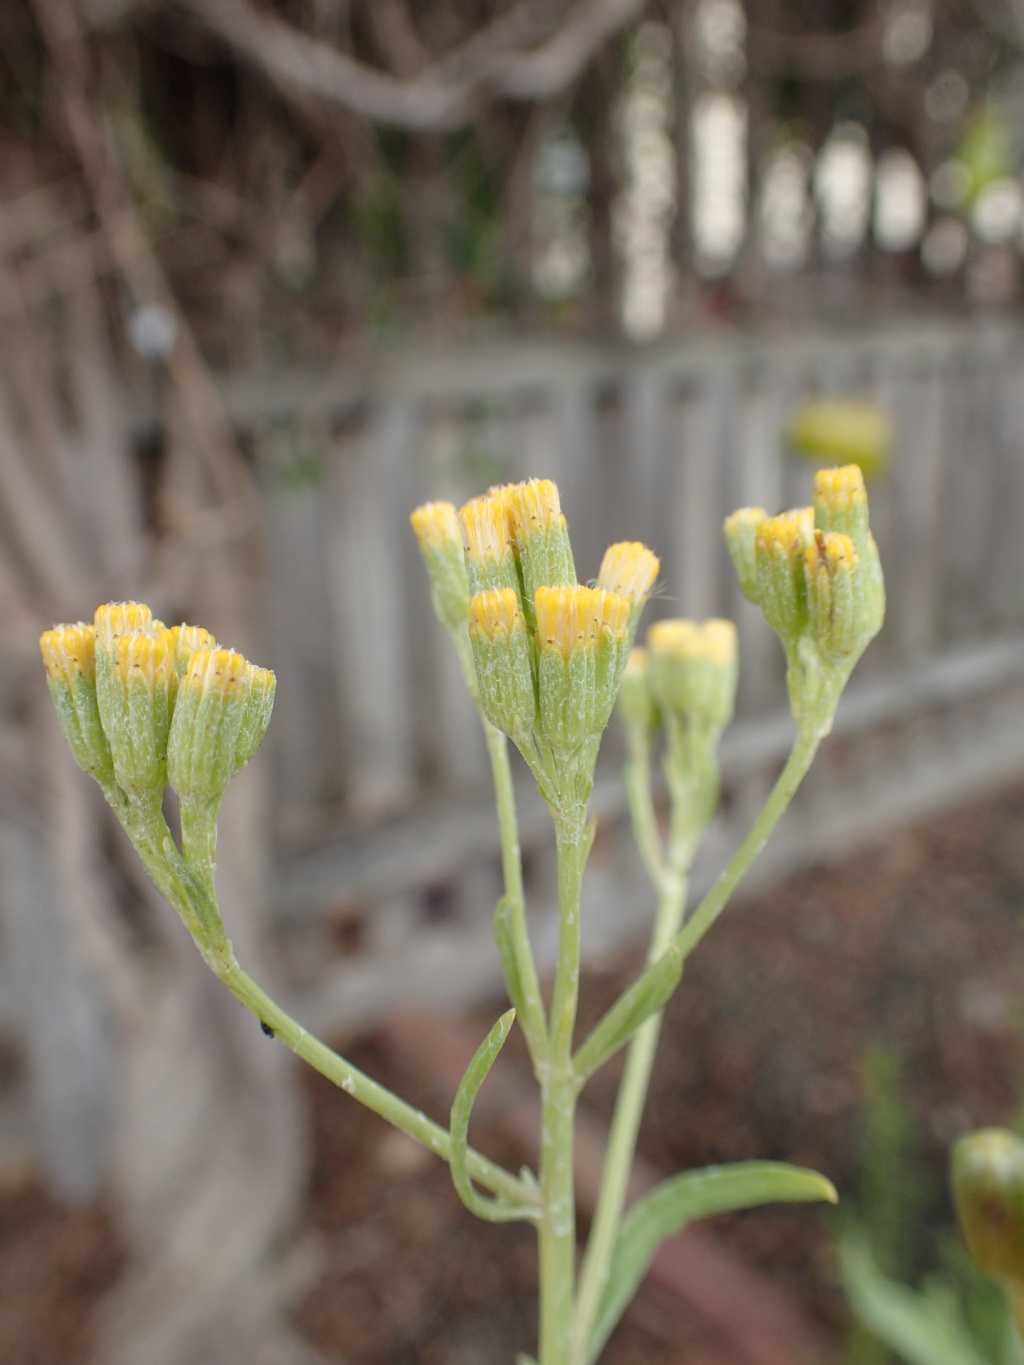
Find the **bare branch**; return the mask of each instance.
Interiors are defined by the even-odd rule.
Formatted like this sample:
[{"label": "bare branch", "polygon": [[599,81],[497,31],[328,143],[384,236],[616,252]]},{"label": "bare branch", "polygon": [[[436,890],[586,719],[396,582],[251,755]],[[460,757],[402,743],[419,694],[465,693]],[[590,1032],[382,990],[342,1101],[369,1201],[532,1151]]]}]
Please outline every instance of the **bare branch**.
[{"label": "bare branch", "polygon": [[528,0],[417,77],[405,81],[373,68],[295,28],[268,11],[258,9],[245,0],[176,0],[177,4],[225,41],[239,56],[259,68],[287,99],[313,95],[377,121],[421,131],[442,131],[465,125],[476,116],[481,100],[488,96],[528,100],[550,99],[571,84],[600,45],[642,11],[648,0],[578,0],[555,32],[533,51],[523,51],[520,45],[551,29],[536,0]]},{"label": "bare branch", "polygon": [[558,94],[574,81],[596,50],[615,33],[640,14],[645,7],[646,0],[584,0],[572,12],[561,29],[540,49],[509,61],[504,70],[496,74],[494,85],[497,90],[512,98],[532,100],[548,99]]},{"label": "bare branch", "polygon": [[270,13],[256,9],[244,0],[178,0],[179,7],[188,11],[224,40],[240,57],[259,68],[284,96],[313,95],[342,105],[377,121],[423,131],[453,129],[469,121],[474,111],[468,90],[425,76],[406,82],[366,66],[339,50],[314,39]]}]

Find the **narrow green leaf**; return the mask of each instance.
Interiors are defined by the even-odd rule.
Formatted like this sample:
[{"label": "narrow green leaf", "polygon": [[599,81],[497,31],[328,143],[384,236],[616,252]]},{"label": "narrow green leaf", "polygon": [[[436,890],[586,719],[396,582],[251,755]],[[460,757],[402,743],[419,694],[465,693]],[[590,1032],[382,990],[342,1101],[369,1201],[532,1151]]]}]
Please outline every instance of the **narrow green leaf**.
[{"label": "narrow green leaf", "polygon": [[682,972],[682,957],[674,940],[668,948],[619,998],[582,1044],[573,1061],[574,1070],[582,1083],[620,1048],[625,1045],[644,1021],[660,1011],[676,989]]},{"label": "narrow green leaf", "polygon": [[474,1055],[459,1085],[452,1107],[450,1125],[451,1146],[450,1167],[454,1185],[465,1205],[477,1216],[487,1221],[499,1222],[536,1218],[537,1210],[480,1194],[473,1186],[469,1172],[468,1147],[468,1131],[473,1106],[477,1095],[507,1038],[516,1014],[514,1007],[500,1017]]},{"label": "narrow green leaf", "polygon": [[947,1287],[933,1282],[926,1292],[915,1291],[889,1279],[879,1271],[863,1238],[849,1235],[842,1241],[840,1261],[842,1284],[853,1311],[869,1330],[910,1365],[990,1365],[973,1340],[954,1297]]},{"label": "narrow green leaf", "polygon": [[686,1172],[665,1180],[637,1201],[625,1216],[616,1241],[607,1280],[589,1345],[588,1359],[594,1361],[639,1286],[660,1244],[700,1218],[774,1202],[837,1201],[835,1189],[825,1177],[807,1169],[777,1162],[747,1162]]},{"label": "narrow green leaf", "polygon": [[593,815],[587,825],[580,853],[580,863],[581,869],[585,869],[594,843],[598,826],[598,817]]},{"label": "narrow green leaf", "polygon": [[494,933],[510,1002],[518,1013],[522,1011],[521,984],[511,930],[511,914],[512,898],[506,894],[497,903],[494,914]]}]

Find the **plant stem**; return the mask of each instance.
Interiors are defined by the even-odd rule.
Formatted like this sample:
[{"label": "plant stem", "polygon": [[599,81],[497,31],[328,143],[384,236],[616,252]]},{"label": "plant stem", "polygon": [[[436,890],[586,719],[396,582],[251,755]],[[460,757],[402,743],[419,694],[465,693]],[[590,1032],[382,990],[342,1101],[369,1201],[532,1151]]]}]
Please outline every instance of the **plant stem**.
[{"label": "plant stem", "polygon": [[543,1214],[538,1228],[540,1291],[539,1365],[569,1365],[575,1272],[574,1122],[577,1087],[572,1065],[572,1045],[577,1006],[580,962],[580,893],[586,810],[579,810],[568,820],[555,815],[560,921],[559,951],[550,1014],[551,1024],[547,1062],[540,1072],[542,1108],[540,1179]]},{"label": "plant stem", "polygon": [[[240,1002],[301,1058],[349,1095],[443,1159],[450,1162],[451,1144],[449,1131],[407,1104],[306,1031],[251,979],[239,965],[225,933],[212,884],[212,864],[194,871],[183,859],[156,803],[130,803],[118,789],[105,793],[158,888],[182,918],[208,966]],[[470,1176],[501,1198],[524,1209],[523,1217],[540,1218],[537,1193],[504,1169],[470,1148],[468,1156]],[[200,845],[211,851],[207,840],[200,838]]]},{"label": "plant stem", "polygon": [[628,730],[628,758],[625,766],[624,779],[634,836],[646,870],[655,887],[659,887],[663,871],[663,854],[652,795],[651,772],[651,744],[645,727],[630,726]]},{"label": "plant stem", "polygon": [[535,962],[530,944],[526,919],[521,856],[514,795],[506,736],[484,718],[481,712],[491,766],[499,824],[504,888],[509,904],[509,922],[519,984],[520,999],[513,1002],[517,1007],[517,1017],[522,1028],[535,1066],[547,1056],[546,1022]]},{"label": "plant stem", "polygon": [[[273,1001],[244,971],[232,957],[230,964],[216,974],[237,999],[293,1051],[321,1074],[366,1107],[446,1161],[450,1160],[451,1145],[449,1132],[400,1099],[310,1034]],[[471,1177],[500,1197],[522,1207],[536,1202],[536,1195],[508,1172],[470,1148],[469,1169]]]},{"label": "plant stem", "polygon": [[718,917],[735,889],[767,841],[790,802],[812,762],[825,730],[817,726],[800,727],[789,757],[770,794],[743,842],[721,875],[677,936],[676,940],[684,960]]},{"label": "plant stem", "polygon": [[[628,1190],[638,1134],[663,1018],[661,1011],[644,1022],[630,1042],[610,1132],[599,1194],[581,1270],[573,1333],[572,1365],[585,1365],[589,1360],[590,1339],[608,1278],[616,1238]],[[685,906],[687,871],[694,840],[689,818],[691,803],[688,793],[672,783],[672,815],[666,862],[660,859],[653,875],[659,894],[659,902],[648,954],[648,964],[657,960],[677,933]],[[627,770],[627,789],[638,846],[657,838],[650,792],[649,761],[640,772]]]}]

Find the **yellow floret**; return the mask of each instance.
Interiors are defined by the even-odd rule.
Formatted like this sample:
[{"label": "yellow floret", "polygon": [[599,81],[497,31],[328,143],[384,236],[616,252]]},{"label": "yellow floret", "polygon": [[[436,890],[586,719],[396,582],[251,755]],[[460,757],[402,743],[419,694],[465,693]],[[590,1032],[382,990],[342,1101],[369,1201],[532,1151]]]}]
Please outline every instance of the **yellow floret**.
[{"label": "yellow floret", "polygon": [[521,541],[535,531],[547,532],[553,525],[564,525],[557,485],[552,480],[534,479],[523,483],[508,485],[496,490],[508,510],[516,540]]},{"label": "yellow floret", "polygon": [[481,592],[472,597],[469,604],[469,627],[471,635],[479,634],[493,641],[499,634],[510,636],[517,625],[524,625],[517,595],[511,588]]},{"label": "yellow floret", "polygon": [[567,658],[575,649],[593,647],[600,631],[605,631],[619,644],[628,638],[630,603],[626,598],[612,592],[575,585],[538,588],[535,600],[538,636],[543,644],[555,647]]},{"label": "yellow floret", "polygon": [[190,659],[182,684],[184,689],[195,689],[201,692],[218,691],[225,694],[241,690],[248,684],[253,667],[242,654],[225,648],[198,650]]},{"label": "yellow floret", "polygon": [[758,526],[756,541],[758,548],[767,551],[772,558],[781,555],[790,557],[802,551],[814,541],[814,517],[813,508],[792,509],[773,517],[766,517]]},{"label": "yellow floret", "polygon": [[508,511],[504,500],[500,493],[488,493],[465,504],[458,514],[458,521],[461,527],[463,545],[467,556],[479,561],[487,557],[499,560],[509,548],[511,539],[511,528]]},{"label": "yellow floret", "polygon": [[768,516],[767,512],[761,507],[746,507],[737,510],[725,519],[724,526],[727,535],[748,530],[752,533],[756,533],[757,528]]},{"label": "yellow floret", "polygon": [[838,510],[866,504],[867,496],[863,475],[860,466],[855,463],[843,466],[818,471],[815,477],[815,496],[828,508]]},{"label": "yellow floret", "polygon": [[809,575],[814,576],[822,572],[827,573],[829,577],[834,577],[838,574],[852,572],[858,564],[858,556],[852,539],[843,533],[835,532],[825,533],[818,530],[815,534],[814,543],[806,549],[806,566]]},{"label": "yellow floret", "polygon": [[72,624],[61,624],[43,633],[40,639],[43,660],[48,674],[51,678],[62,674],[70,684],[79,676],[92,680],[95,676],[95,635],[93,627],[83,622]]},{"label": "yellow floret", "polygon": [[433,546],[441,548],[452,543],[462,546],[462,537],[457,514],[453,505],[446,501],[433,501],[419,506],[412,512],[410,519],[414,532],[421,547]]},{"label": "yellow floret", "polygon": [[611,546],[605,551],[597,581],[597,587],[626,598],[632,603],[645,600],[654,584],[660,567],[660,559],[641,542],[621,542]]},{"label": "yellow floret", "polygon": [[710,661],[717,665],[725,665],[733,663],[737,656],[737,633],[735,624],[729,619],[713,618],[704,623],[704,650]]},{"label": "yellow floret", "polygon": [[731,664],[735,659],[737,652],[736,628],[730,620],[714,618],[702,623],[687,619],[663,620],[652,625],[648,632],[648,644],[652,653],[684,659],[697,659],[704,658],[717,665]]},{"label": "yellow floret", "polygon": [[212,650],[217,648],[217,642],[211,633],[204,628],[183,623],[169,628],[176,667],[180,673],[184,671],[192,655],[199,650]]},{"label": "yellow floret", "polygon": [[174,674],[174,644],[171,630],[163,628],[152,634],[138,632],[116,639],[114,659],[116,672],[125,686],[133,679],[143,678],[151,688],[161,681],[169,685]]},{"label": "yellow floret", "polygon": [[99,606],[96,611],[94,623],[96,643],[101,649],[112,649],[115,641],[125,636],[147,629],[154,624],[151,610],[147,605],[133,602],[115,602]]}]

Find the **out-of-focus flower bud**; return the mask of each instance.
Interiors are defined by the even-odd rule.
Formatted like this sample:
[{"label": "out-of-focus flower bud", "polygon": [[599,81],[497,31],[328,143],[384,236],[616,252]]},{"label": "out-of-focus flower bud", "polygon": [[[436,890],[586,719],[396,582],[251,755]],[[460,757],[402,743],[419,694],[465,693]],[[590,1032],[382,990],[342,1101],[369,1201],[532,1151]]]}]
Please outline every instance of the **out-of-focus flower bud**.
[{"label": "out-of-focus flower bud", "polygon": [[513,542],[511,521],[502,490],[496,490],[466,503],[458,514],[464,550],[464,561],[468,577],[468,589],[470,596],[486,591],[513,590],[518,594],[520,585]]},{"label": "out-of-focus flower bud", "polygon": [[1019,1295],[1024,1286],[1024,1140],[1005,1130],[989,1129],[969,1134],[958,1141],[952,1153],[951,1179],[954,1202],[960,1229],[971,1255],[982,1269],[1005,1285],[1013,1287]]},{"label": "out-of-focus flower bud", "polygon": [[813,510],[809,508],[795,510],[763,519],[757,530],[755,540],[757,583],[757,601],[767,622],[775,630],[786,645],[792,645],[807,627],[808,615],[805,564],[806,549],[813,541]]},{"label": "out-of-focus flower bud", "polygon": [[663,711],[670,711],[694,728],[718,732],[730,721],[734,713],[738,671],[736,629],[731,621],[714,619],[701,623],[679,619],[659,621],[648,630],[651,689]]},{"label": "out-of-focus flower bud", "polygon": [[448,629],[454,631],[463,627],[468,617],[469,586],[460,525],[453,504],[443,501],[435,501],[423,505],[414,510],[410,518],[429,576],[435,613]]},{"label": "out-of-focus flower bud", "polygon": [[168,745],[168,782],[183,800],[219,800],[230,781],[254,755],[265,733],[272,710],[276,680],[272,671],[256,668],[239,653],[226,649],[205,649],[194,652],[179,687]]},{"label": "out-of-focus flower bud", "polygon": [[635,637],[641,614],[656,580],[660,566],[660,559],[641,542],[622,542],[611,545],[605,552],[596,583],[597,588],[611,592],[628,600],[631,606],[630,629],[631,642]]},{"label": "out-of-focus flower bud", "polygon": [[530,640],[517,593],[511,587],[474,594],[469,603],[469,632],[481,708],[491,724],[518,742],[524,742],[532,731],[536,709]]},{"label": "out-of-focus flower bud", "polygon": [[603,590],[574,585],[538,588],[535,601],[537,621],[537,732],[547,744],[560,751],[574,751],[605,729],[613,707],[629,651],[630,602],[625,598]]},{"label": "out-of-focus flower bud", "polygon": [[62,730],[78,766],[103,784],[113,781],[113,766],[110,747],[101,723],[96,696],[95,637],[92,625],[80,622],[70,625],[59,625],[41,635],[40,644],[47,675],[48,686]]},{"label": "out-of-focus flower bud", "polygon": [[883,576],[877,548],[869,527],[868,501],[862,472],[856,464],[818,471],[815,480],[814,503],[815,526],[826,532],[838,532],[849,536],[859,557],[858,590],[867,634],[865,644],[880,630],[884,618],[885,600]]},{"label": "out-of-focus flower bud", "polygon": [[739,509],[725,520],[723,529],[727,546],[741,590],[751,602],[758,604],[758,578],[755,545],[758,528],[767,518],[767,514],[761,507]]},{"label": "out-of-focus flower bud", "polygon": [[821,399],[804,405],[793,414],[788,424],[787,436],[790,444],[797,453],[819,461],[853,460],[871,476],[883,472],[890,461],[893,442],[892,420],[888,412],[876,405],[862,400],[840,399]]},{"label": "out-of-focus flower bud", "polygon": [[655,729],[658,722],[658,709],[651,691],[649,651],[641,647],[635,647],[629,655],[623,674],[618,697],[618,712],[627,727],[649,736]]},{"label": "out-of-focus flower bud", "polygon": [[837,532],[816,531],[814,542],[806,551],[807,600],[810,632],[822,658],[828,663],[842,663],[861,652],[870,636],[858,586],[860,560],[850,536]]}]

